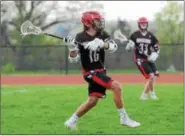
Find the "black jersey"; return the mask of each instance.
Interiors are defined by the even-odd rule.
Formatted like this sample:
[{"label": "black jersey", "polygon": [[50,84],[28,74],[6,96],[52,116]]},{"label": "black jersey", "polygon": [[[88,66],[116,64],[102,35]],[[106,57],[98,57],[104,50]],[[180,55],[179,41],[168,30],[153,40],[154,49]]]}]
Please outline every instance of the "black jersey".
[{"label": "black jersey", "polygon": [[152,50],[156,51],[156,53],[159,49],[158,45],[158,41],[156,37],[150,32],[146,32],[148,33],[145,35],[142,34],[141,31],[137,30],[139,31],[134,32],[131,36],[130,38],[135,44],[135,54],[136,58],[147,58],[147,56],[151,54]]},{"label": "black jersey", "polygon": [[[79,44],[78,46],[81,60],[81,62],[83,70],[87,71],[99,69],[105,68],[104,65],[105,57],[105,53],[104,49],[100,49],[96,51],[92,51],[88,49],[86,49],[82,46],[84,45]],[[108,33],[104,31],[100,33],[98,33],[94,36],[92,36],[88,35],[85,31],[78,33],[76,36],[75,40],[78,42],[82,43],[91,41],[95,39],[96,38],[102,39],[103,41],[108,38],[110,38],[111,37],[107,34]]]}]

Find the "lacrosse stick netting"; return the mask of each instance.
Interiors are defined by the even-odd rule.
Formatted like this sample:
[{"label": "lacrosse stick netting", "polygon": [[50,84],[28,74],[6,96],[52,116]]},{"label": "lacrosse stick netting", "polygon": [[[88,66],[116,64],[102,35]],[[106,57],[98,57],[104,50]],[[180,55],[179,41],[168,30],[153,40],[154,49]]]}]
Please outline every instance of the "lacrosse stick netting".
[{"label": "lacrosse stick netting", "polygon": [[119,29],[115,31],[114,34],[114,38],[117,39],[122,43],[128,41],[127,37],[121,33],[123,32],[119,31],[121,30]]},{"label": "lacrosse stick netting", "polygon": [[24,22],[21,26],[21,35],[24,36],[32,34],[34,35],[38,35],[43,34],[43,31],[39,28],[41,27],[38,27],[34,25],[33,25],[31,21],[28,20]]},{"label": "lacrosse stick netting", "polygon": [[[32,34],[35,35],[41,35],[42,34],[56,38],[64,40],[66,42],[68,42],[66,41],[70,39],[67,37],[62,37],[47,33],[43,32],[40,27],[38,27],[34,25],[33,25],[31,21],[28,20],[24,22],[21,26],[21,34],[24,39],[24,36]],[[82,43],[75,41],[75,44],[79,44],[83,45],[85,43]]]}]

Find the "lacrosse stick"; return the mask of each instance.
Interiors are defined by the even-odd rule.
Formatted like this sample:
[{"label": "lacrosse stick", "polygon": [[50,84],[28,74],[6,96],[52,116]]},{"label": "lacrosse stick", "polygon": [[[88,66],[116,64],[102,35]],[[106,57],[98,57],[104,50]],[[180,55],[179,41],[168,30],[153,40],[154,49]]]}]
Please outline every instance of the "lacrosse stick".
[{"label": "lacrosse stick", "polygon": [[[45,35],[60,39],[64,40],[66,43],[66,38],[65,37],[61,37],[51,34],[46,33],[42,31],[40,27],[33,25],[31,21],[28,20],[24,22],[21,26],[21,33],[22,37],[25,37],[27,35],[32,35],[30,34],[37,35]],[[81,44],[83,43],[76,42],[75,40],[75,44]]]},{"label": "lacrosse stick", "polygon": [[127,37],[121,33],[123,32],[119,31],[121,30],[119,29],[115,31],[113,35],[115,39],[119,40],[121,43],[126,42],[128,41]]}]

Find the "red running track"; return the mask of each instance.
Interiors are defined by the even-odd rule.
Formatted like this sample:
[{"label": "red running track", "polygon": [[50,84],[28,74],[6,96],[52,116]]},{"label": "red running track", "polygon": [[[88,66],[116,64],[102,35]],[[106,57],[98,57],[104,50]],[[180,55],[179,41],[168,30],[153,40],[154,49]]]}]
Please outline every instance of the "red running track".
[{"label": "red running track", "polygon": [[[4,85],[44,85],[48,84],[52,85],[74,84],[85,84],[85,82],[83,79],[82,75],[13,75],[7,76],[3,75],[2,77],[1,75],[1,84]],[[123,75],[113,74],[115,75],[110,75],[113,79],[117,80],[122,83],[124,84],[125,83],[140,84],[145,83],[145,80],[143,76],[139,74],[121,74]],[[156,79],[156,83],[161,84],[183,84],[184,82],[184,74],[163,74],[158,78]]]}]

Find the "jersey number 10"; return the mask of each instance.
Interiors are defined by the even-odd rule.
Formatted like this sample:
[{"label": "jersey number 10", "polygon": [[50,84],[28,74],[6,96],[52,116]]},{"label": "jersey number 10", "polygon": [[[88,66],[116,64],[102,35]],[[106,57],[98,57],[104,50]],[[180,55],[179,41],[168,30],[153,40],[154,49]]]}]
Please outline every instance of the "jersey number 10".
[{"label": "jersey number 10", "polygon": [[90,61],[91,63],[99,61],[99,53],[95,52],[97,51],[91,51],[90,49],[89,58],[90,56]]}]

